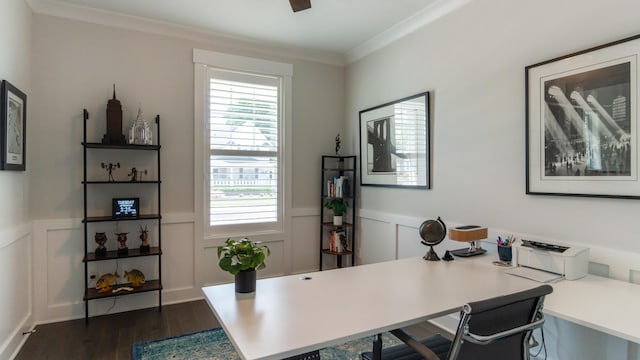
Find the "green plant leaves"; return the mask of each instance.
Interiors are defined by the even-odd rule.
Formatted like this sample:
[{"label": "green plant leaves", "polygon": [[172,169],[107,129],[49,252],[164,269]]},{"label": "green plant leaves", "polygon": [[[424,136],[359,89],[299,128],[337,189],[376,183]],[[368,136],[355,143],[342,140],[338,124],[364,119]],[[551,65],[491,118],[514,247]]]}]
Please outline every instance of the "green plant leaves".
[{"label": "green plant leaves", "polygon": [[325,203],[324,206],[329,209],[333,211],[334,215],[338,216],[342,216],[346,211],[348,206],[348,202],[347,201],[340,198],[334,198]]},{"label": "green plant leaves", "polygon": [[220,268],[235,275],[241,271],[253,269],[258,270],[265,268],[266,264],[264,263],[266,256],[270,255],[270,249],[265,245],[260,245],[260,242],[253,242],[246,237],[238,240],[227,239],[224,245],[219,246],[217,249],[218,258],[220,259],[219,264]]}]

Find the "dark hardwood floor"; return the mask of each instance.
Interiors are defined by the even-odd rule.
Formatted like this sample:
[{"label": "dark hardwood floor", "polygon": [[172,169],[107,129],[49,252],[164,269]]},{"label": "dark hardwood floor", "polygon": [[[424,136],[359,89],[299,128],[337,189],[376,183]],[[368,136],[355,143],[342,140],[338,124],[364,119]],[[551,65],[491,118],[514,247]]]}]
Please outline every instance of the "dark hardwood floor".
[{"label": "dark hardwood floor", "polygon": [[163,306],[161,313],[157,307],[152,308],[90,318],[88,326],[83,319],[40,325],[35,328],[36,332],[30,335],[15,360],[53,359],[69,360],[130,359],[132,343],[164,338],[218,327],[219,325],[205,301],[197,301]]},{"label": "dark hardwood floor", "polygon": [[[163,306],[161,313],[157,307],[90,318],[88,326],[82,319],[39,325],[35,328],[36,332],[30,335],[15,360],[49,359],[54,360],[96,360],[100,359],[111,360],[131,359],[131,347],[133,343],[164,338],[219,327],[218,323],[210,309],[204,300]],[[422,323],[404,329],[421,339],[439,331],[446,337],[450,336],[429,323]]]}]

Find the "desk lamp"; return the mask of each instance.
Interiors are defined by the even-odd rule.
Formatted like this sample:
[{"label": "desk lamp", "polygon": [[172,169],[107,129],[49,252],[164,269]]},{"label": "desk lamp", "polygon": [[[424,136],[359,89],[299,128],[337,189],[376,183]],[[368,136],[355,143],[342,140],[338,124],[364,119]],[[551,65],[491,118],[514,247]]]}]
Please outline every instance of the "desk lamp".
[{"label": "desk lamp", "polygon": [[488,228],[475,225],[466,225],[450,229],[448,235],[450,240],[465,242],[469,242],[469,247],[450,251],[454,255],[461,257],[466,257],[484,254],[486,250],[481,248],[479,240],[488,238]]}]

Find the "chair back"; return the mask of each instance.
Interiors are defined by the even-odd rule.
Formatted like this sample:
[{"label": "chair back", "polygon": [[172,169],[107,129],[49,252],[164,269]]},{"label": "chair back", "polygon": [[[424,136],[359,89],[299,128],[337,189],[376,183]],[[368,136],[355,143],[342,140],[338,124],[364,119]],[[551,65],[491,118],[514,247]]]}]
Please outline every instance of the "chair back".
[{"label": "chair back", "polygon": [[461,318],[447,358],[449,360],[475,360],[480,359],[503,360],[529,359],[529,348],[528,343],[533,329],[541,327],[544,320],[542,309],[544,297],[552,292],[553,288],[547,284],[532,289],[508,295],[466,304],[461,312]]}]

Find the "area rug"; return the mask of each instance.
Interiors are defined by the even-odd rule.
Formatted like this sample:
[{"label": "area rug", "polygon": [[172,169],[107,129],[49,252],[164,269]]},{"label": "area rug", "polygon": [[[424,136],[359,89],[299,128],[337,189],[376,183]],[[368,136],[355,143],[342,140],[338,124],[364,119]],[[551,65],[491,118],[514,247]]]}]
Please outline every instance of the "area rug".
[{"label": "area rug", "polygon": [[[231,343],[221,328],[213,329],[169,338],[132,344],[132,360],[163,360],[167,359],[184,360],[233,360],[240,359]],[[320,351],[321,359],[325,360],[360,360],[360,352],[372,350],[372,337],[352,341],[333,347],[325,348]],[[385,332],[383,336],[384,347],[402,343],[398,339]]]}]

